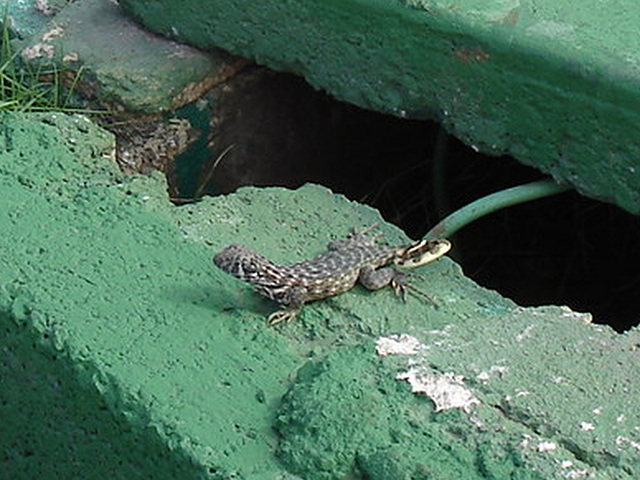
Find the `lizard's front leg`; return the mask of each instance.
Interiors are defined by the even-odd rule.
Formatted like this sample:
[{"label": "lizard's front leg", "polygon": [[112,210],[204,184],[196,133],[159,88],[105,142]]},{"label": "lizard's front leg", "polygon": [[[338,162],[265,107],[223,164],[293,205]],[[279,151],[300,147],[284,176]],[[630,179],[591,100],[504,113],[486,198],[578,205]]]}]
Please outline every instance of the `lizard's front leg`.
[{"label": "lizard's front leg", "polygon": [[375,269],[370,266],[366,266],[361,269],[358,279],[360,284],[370,290],[377,290],[385,287],[389,285],[393,288],[396,294],[404,300],[405,298],[405,288],[407,285],[404,274],[390,267]]},{"label": "lizard's front leg", "polygon": [[362,285],[371,290],[377,290],[389,285],[393,288],[395,293],[404,301],[406,300],[406,292],[408,288],[419,294],[432,303],[431,298],[425,293],[413,286],[408,282],[407,277],[421,277],[420,275],[412,273],[404,273],[390,267],[381,268],[376,270],[369,266],[362,268],[359,277],[359,281]]},{"label": "lizard's front leg", "polygon": [[305,302],[307,290],[305,287],[299,286],[295,286],[289,290],[282,302],[286,307],[273,313],[267,318],[267,326],[273,326],[283,322],[288,323],[294,320],[297,315],[299,314]]}]

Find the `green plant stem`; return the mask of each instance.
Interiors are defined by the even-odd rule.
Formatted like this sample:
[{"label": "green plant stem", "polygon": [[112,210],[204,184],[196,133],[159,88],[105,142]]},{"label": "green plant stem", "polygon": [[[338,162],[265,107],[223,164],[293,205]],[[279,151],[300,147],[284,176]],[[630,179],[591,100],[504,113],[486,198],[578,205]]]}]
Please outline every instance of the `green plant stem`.
[{"label": "green plant stem", "polygon": [[503,208],[563,192],[569,190],[571,186],[559,184],[552,180],[543,180],[506,189],[483,197],[457,210],[438,223],[425,235],[424,239],[447,238],[468,224],[480,218]]}]

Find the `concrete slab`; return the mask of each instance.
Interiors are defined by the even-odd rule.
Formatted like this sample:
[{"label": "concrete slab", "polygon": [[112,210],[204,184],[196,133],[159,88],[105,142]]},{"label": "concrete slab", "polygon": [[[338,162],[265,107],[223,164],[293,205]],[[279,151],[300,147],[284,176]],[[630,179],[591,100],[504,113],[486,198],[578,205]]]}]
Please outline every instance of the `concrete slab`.
[{"label": "concrete slab", "polygon": [[130,113],[157,113],[177,108],[193,101],[214,85],[221,82],[245,63],[216,49],[206,52],[170,41],[141,28],[122,13],[117,3],[107,0],[83,0],[71,3],[62,9],[34,34],[18,44],[24,59],[31,61],[57,62],[60,69],[78,71],[82,68],[81,83],[75,87],[93,101],[117,109],[123,109]]},{"label": "concrete slab", "polygon": [[20,38],[24,38],[34,33],[45,26],[49,22],[48,14],[35,8],[34,2],[26,0],[0,0],[0,7],[9,20],[8,26],[12,36],[16,36]]},{"label": "concrete slab", "polygon": [[596,0],[577,3],[566,0],[426,1],[355,0],[314,2],[270,1],[253,2],[209,0],[121,0],[120,4],[149,29],[202,48],[220,47],[271,67],[303,75],[312,85],[329,91],[333,96],[360,106],[405,117],[439,119],[447,129],[473,147],[492,154],[510,154],[522,162],[534,166],[590,196],[610,201],[632,212],[640,213],[640,145],[635,139],[640,126],[640,61],[637,32],[640,27],[635,2],[628,0],[605,6]]},{"label": "concrete slab", "polygon": [[[14,479],[112,478],[253,479],[566,478],[631,479],[640,478],[640,410],[639,329],[618,336],[609,328],[590,324],[588,316],[557,307],[525,309],[467,280],[454,262],[445,258],[423,270],[417,285],[431,295],[436,304],[412,297],[404,305],[389,291],[370,292],[359,288],[338,297],[308,305],[295,323],[267,329],[264,318],[275,306],[212,265],[212,255],[229,242],[243,242],[279,262],[302,260],[322,250],[328,240],[342,236],[350,227],[380,220],[378,213],[311,184],[297,190],[245,188],[235,194],[177,208],[166,199],[165,185],[160,175],[126,177],[113,165],[113,138],[83,118],[51,114],[0,114],[0,231],[5,232],[0,244],[0,456],[3,476]],[[389,242],[405,238],[396,228],[382,226]]]}]

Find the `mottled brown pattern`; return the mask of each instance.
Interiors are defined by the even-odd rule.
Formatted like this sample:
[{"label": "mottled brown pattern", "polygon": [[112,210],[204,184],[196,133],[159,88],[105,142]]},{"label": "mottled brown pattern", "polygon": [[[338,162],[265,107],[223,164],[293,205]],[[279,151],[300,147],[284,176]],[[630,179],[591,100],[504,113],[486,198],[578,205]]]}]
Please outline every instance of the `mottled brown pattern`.
[{"label": "mottled brown pattern", "polygon": [[358,282],[370,290],[376,290],[390,285],[402,298],[408,285],[404,273],[395,268],[414,268],[430,262],[445,254],[451,247],[447,240],[420,241],[400,246],[377,245],[376,238],[366,235],[375,225],[364,230],[351,234],[347,238],[331,242],[327,251],[312,259],[289,265],[277,265],[258,253],[242,245],[234,244],[225,248],[214,257],[214,263],[224,271],[254,286],[259,293],[285,306],[285,308],[269,316],[268,323],[272,325],[295,318],[305,303],[337,295],[350,289]]}]

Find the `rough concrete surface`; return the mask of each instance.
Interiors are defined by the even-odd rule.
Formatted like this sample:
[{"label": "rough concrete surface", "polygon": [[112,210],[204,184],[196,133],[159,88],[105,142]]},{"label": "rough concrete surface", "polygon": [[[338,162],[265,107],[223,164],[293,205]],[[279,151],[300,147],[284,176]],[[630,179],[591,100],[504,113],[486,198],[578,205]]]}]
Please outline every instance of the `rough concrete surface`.
[{"label": "rough concrete surface", "polygon": [[[44,27],[48,23],[50,16],[44,12],[35,8],[34,2],[27,0],[0,0],[0,8],[2,8],[2,12],[7,14],[10,19],[10,28],[12,33],[20,38],[24,38],[33,34]],[[57,11],[61,5],[56,5],[51,7],[47,12]]]},{"label": "rough concrete surface", "polygon": [[[239,60],[214,49],[207,52],[163,38],[140,27],[123,14],[117,3],[109,0],[81,0],[69,4],[49,17],[49,21],[18,44],[22,57],[31,62],[56,62],[60,69],[69,69],[79,73],[80,82],[76,86],[85,96],[97,103],[125,109],[130,112],[151,114],[173,109],[195,100],[214,85],[221,82],[234,71]],[[43,16],[33,9],[28,12],[15,11],[19,18],[38,20]]]},{"label": "rough concrete surface", "polygon": [[113,149],[112,139],[84,119],[59,116],[2,115],[0,167],[3,197],[0,213],[0,230],[4,232],[1,249],[0,314],[2,322],[1,455],[2,471],[11,478],[228,478],[234,468],[244,473],[281,471],[271,453],[275,440],[270,428],[269,411],[285,390],[283,380],[299,359],[288,351],[287,342],[262,327],[241,333],[233,320],[216,321],[214,291],[221,289],[211,267],[211,250],[184,239],[168,219],[144,208],[149,195],[163,195],[164,184],[155,177],[134,191],[129,181],[118,173],[113,162],[101,156]]},{"label": "rough concrete surface", "polygon": [[587,195],[610,201],[634,213],[640,212],[640,146],[634,139],[640,127],[640,67],[637,5],[630,0],[604,5],[597,0],[575,2],[568,0],[475,1],[363,0],[245,2],[238,0],[121,0],[120,4],[149,29],[202,48],[220,47],[271,67],[303,75],[314,86],[325,89],[338,98],[368,108],[401,116],[438,119],[452,133],[483,152],[499,154],[505,153],[573,185]]},{"label": "rough concrete surface", "polygon": [[[638,329],[619,336],[609,328],[588,323],[589,316],[558,307],[524,309],[466,279],[454,262],[445,258],[423,269],[416,285],[430,294],[433,303],[411,296],[405,305],[388,290],[371,293],[359,287],[339,297],[307,305],[296,322],[268,329],[264,317],[276,307],[212,265],[212,255],[229,242],[243,242],[279,262],[300,260],[321,251],[329,240],[380,219],[378,213],[311,184],[297,190],[245,188],[234,194],[178,208],[167,202],[164,182],[158,175],[125,177],[114,168],[112,138],[80,116],[1,114],[0,119],[0,231],[4,232],[0,244],[0,468],[7,479],[121,478],[302,479],[544,479],[567,478],[629,479],[640,478],[640,378]],[[404,240],[397,228],[381,226],[389,242]]]}]

